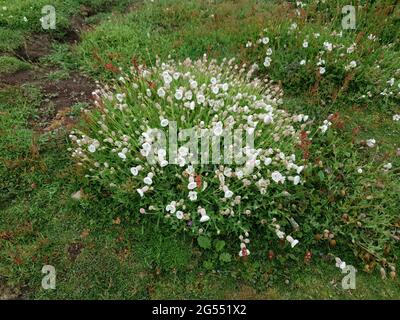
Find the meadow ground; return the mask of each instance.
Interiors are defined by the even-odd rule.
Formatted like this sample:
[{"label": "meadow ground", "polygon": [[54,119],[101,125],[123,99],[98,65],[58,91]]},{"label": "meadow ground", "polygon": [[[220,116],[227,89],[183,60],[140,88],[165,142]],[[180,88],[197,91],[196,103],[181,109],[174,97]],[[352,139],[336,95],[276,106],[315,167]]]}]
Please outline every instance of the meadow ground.
[{"label": "meadow ground", "polygon": [[[289,255],[281,260],[269,261],[267,251],[256,254],[246,261],[236,258],[228,266],[214,263],[212,254],[199,248],[192,238],[184,234],[176,235],[154,223],[139,221],[134,214],[116,205],[108,197],[98,198],[73,164],[69,150],[68,132],[80,121],[81,110],[92,106],[91,94],[97,83],[108,84],[115,75],[115,66],[125,68],[131,65],[133,60],[153,65],[157,55],[165,60],[169,55],[177,59],[200,58],[205,53],[217,59],[235,57],[249,65],[259,58],[259,52],[246,50],[246,43],[257,38],[264,28],[269,26],[275,35],[282,31],[276,26],[285,24],[293,15],[294,2],[244,0],[234,1],[198,1],[156,0],[152,1],[58,0],[0,0],[0,299],[18,298],[27,299],[398,299],[400,295],[399,277],[383,279],[378,268],[364,272],[365,263],[354,261],[351,250],[340,255],[347,261],[353,261],[358,270],[356,290],[343,290],[341,286],[343,275],[327,257],[326,252],[336,253],[342,249],[322,245],[323,249],[315,251],[310,264]],[[375,138],[380,144],[380,155],[366,153],[361,156],[381,161],[390,158],[394,167],[399,166],[400,124],[391,118],[400,112],[398,101],[381,96],[357,100],[363,90],[380,86],[374,81],[380,77],[385,84],[392,74],[400,75],[399,36],[399,9],[389,1],[382,1],[380,9],[363,15],[358,30],[346,36],[350,44],[360,31],[366,34],[379,34],[381,40],[376,51],[382,62],[378,73],[374,67],[367,41],[362,45],[364,52],[357,58],[366,65],[360,78],[350,79],[349,90],[336,90],[336,73],[315,93],[307,73],[299,77],[290,64],[299,55],[294,46],[282,47],[271,77],[282,85],[285,92],[285,106],[291,111],[302,112],[322,121],[331,113],[340,112],[345,124],[342,134],[344,141],[352,141],[355,127],[361,139]],[[319,32],[340,26],[341,6],[331,7],[333,13],[305,23],[308,32]],[[41,8],[51,2],[57,10],[57,26],[56,30],[42,30],[40,22]],[[40,269],[47,264],[56,266],[57,290],[44,290],[41,285],[43,275]],[[81,201],[76,201],[70,196],[82,188],[87,196]],[[399,198],[385,199],[400,213]],[[399,246],[393,246],[394,256],[399,254]]]}]

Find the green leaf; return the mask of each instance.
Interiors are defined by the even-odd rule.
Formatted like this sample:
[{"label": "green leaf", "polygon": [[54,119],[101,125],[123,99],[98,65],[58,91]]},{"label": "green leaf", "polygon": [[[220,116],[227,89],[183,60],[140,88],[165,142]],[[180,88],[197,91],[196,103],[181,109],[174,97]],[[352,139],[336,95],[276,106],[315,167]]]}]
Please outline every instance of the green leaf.
[{"label": "green leaf", "polygon": [[197,239],[197,241],[200,247],[206,249],[212,248],[211,247],[211,241],[209,237],[205,236],[199,236]]},{"label": "green leaf", "polygon": [[222,250],[225,246],[225,241],[221,240],[217,240],[216,242],[215,240],[215,247],[218,252],[221,251],[222,251]]},{"label": "green leaf", "polygon": [[231,254],[224,252],[225,253],[221,253],[219,257],[220,261],[223,262],[227,263],[231,262]]}]

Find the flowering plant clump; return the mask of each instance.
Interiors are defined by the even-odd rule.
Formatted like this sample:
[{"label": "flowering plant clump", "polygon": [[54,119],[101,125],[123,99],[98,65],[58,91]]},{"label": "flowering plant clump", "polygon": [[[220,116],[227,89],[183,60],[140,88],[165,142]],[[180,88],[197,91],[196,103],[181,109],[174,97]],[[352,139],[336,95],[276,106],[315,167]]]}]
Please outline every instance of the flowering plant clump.
[{"label": "flowering plant clump", "polygon": [[[73,156],[79,164],[88,168],[90,173],[87,177],[102,184],[114,193],[123,192],[139,207],[138,212],[161,215],[176,230],[190,230],[194,235],[227,233],[234,232],[238,234],[251,232],[252,224],[267,221],[277,238],[285,238],[285,232],[272,221],[290,218],[271,211],[275,209],[273,199],[294,192],[304,181],[302,174],[306,166],[299,147],[303,134],[310,134],[309,129],[311,122],[306,115],[291,115],[279,108],[282,93],[270,81],[250,80],[251,73],[225,59],[221,65],[205,59],[193,62],[188,59],[181,63],[170,61],[163,63],[157,62],[155,67],[136,66],[131,73],[121,77],[113,89],[105,88],[95,92],[97,110],[90,115],[92,120],[89,133],[74,131],[70,137],[78,147],[73,150]],[[156,145],[152,133],[157,129],[168,130],[169,124],[174,121],[180,129],[192,128],[196,130],[209,129],[213,136],[222,136],[222,131],[242,129],[246,133],[254,134],[253,146],[244,142],[239,151],[246,159],[238,163],[225,164],[221,158],[221,163],[198,163],[182,140],[173,158],[167,149]],[[288,234],[286,238],[293,247],[299,242]],[[155,155],[154,164],[149,161],[149,154]],[[241,246],[241,254],[246,254],[244,241]]]},{"label": "flowering plant clump", "polygon": [[[304,114],[290,114],[283,109],[282,91],[271,80],[254,78],[255,68],[236,65],[233,59],[218,64],[204,56],[202,60],[177,62],[170,60],[165,63],[158,62],[152,67],[134,64],[129,73],[122,75],[111,88],[107,86],[94,92],[96,108],[86,114],[86,124],[83,129],[71,132],[70,138],[76,147],[70,151],[78,166],[85,167],[90,183],[98,185],[136,215],[149,219],[153,216],[169,225],[174,232],[189,231],[203,248],[211,248],[211,238],[234,235],[238,237],[237,256],[248,257],[253,251],[251,238],[262,234],[264,243],[279,243],[291,250],[297,250],[303,241],[310,246],[315,231],[325,227],[319,212],[325,203],[319,194],[310,193],[310,200],[306,195],[311,186],[318,185],[328,171],[322,171],[324,156],[337,151],[332,141],[334,135],[331,128],[338,124],[338,115],[332,115],[321,123],[315,124]],[[345,161],[347,170],[362,180],[356,169],[361,166],[352,158]],[[343,170],[343,163],[329,169],[333,175],[335,170]],[[318,156],[314,163],[309,162],[311,151]],[[242,133],[229,141],[230,132]],[[312,200],[319,204],[314,208],[307,202]],[[333,231],[326,238],[333,244]],[[229,257],[224,253],[220,260],[229,261]],[[235,138],[244,138],[234,144]]]}]

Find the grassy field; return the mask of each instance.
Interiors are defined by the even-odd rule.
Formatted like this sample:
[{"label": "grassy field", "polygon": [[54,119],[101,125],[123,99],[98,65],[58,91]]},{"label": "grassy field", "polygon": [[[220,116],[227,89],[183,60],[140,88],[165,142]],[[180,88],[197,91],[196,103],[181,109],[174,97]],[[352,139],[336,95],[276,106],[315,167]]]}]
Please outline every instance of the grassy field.
[{"label": "grassy field", "polygon": [[[126,68],[135,60],[151,65],[157,58],[199,58],[205,53],[217,59],[236,57],[249,65],[260,57],[260,52],[246,50],[246,42],[257,38],[266,26],[274,34],[283,33],[281,28],[291,16],[294,2],[244,0],[226,1],[125,0],[121,1],[89,0],[48,1],[44,0],[0,0],[0,299],[20,298],[26,299],[400,299],[400,284],[398,277],[382,279],[379,268],[364,273],[364,263],[353,259],[352,252],[345,252],[340,256],[357,267],[357,289],[344,291],[341,286],[343,275],[326,253],[341,249],[325,248],[315,252],[310,263],[289,256],[270,262],[267,251],[257,254],[247,261],[237,258],[229,265],[212,264],[212,253],[202,251],[191,237],[184,234],[177,236],[151,222],[144,222],[108,197],[98,198],[71,160],[68,132],[81,121],[81,110],[91,106],[91,93],[98,83],[110,83],[117,67]],[[297,79],[291,72],[287,62],[299,58],[289,36],[286,48],[282,43],[275,43],[279,63],[270,76],[283,85],[287,109],[305,113],[322,121],[331,113],[339,111],[346,122],[342,138],[350,142],[354,128],[360,128],[360,139],[374,138],[380,142],[380,154],[365,153],[361,156],[381,160],[390,158],[394,167],[399,167],[400,123],[392,120],[393,114],[400,113],[399,100],[376,96],[360,102],[359,96],[381,85],[378,78],[385,83],[393,74],[400,75],[399,31],[399,4],[381,20],[376,10],[361,16],[359,30],[344,36],[350,45],[359,31],[379,35],[381,43],[370,45],[366,39],[358,59],[366,63],[361,76],[353,81],[348,92],[339,92],[332,98],[340,80],[334,77],[321,85],[317,95],[311,92],[307,83],[314,74],[310,70]],[[331,17],[328,10],[326,15],[304,22],[308,32],[326,33],[340,25],[340,19]],[[57,29],[44,31],[40,26],[41,8],[50,2],[57,10]],[[57,273],[57,290],[42,290],[42,267],[47,264],[55,266]],[[380,71],[373,70],[372,57],[367,50],[373,46],[382,62]],[[72,199],[70,195],[82,189],[85,196],[79,201]],[[393,197],[393,207],[400,210],[400,198]],[[394,7],[390,1],[381,1],[384,8]],[[396,265],[400,247],[393,247]],[[331,10],[340,13],[340,6],[332,6]]]}]

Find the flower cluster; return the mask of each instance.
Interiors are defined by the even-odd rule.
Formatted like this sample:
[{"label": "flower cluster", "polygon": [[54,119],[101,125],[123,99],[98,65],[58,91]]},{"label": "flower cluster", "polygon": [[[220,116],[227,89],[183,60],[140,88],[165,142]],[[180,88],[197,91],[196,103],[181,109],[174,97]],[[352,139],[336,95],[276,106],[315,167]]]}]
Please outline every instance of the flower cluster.
[{"label": "flower cluster", "polygon": [[[282,102],[282,92],[271,80],[250,79],[245,67],[236,65],[233,60],[224,60],[220,65],[205,58],[194,62],[188,59],[178,63],[172,60],[165,63],[158,61],[154,67],[137,66],[118,80],[113,88],[106,87],[94,91],[96,109],[86,115],[92,120],[85,133],[77,130],[71,132],[70,138],[76,146],[71,152],[78,165],[86,167],[88,171],[87,178],[108,188],[114,193],[125,192],[137,202],[138,208],[136,212],[159,214],[176,229],[189,231],[196,235],[203,233],[214,234],[248,231],[258,222],[266,220],[275,223],[279,240],[284,237],[292,248],[300,242],[292,236],[284,234],[275,221],[283,216],[261,208],[260,203],[267,203],[272,195],[283,193],[289,194],[304,183],[305,179],[302,175],[306,165],[299,147],[302,132],[309,132],[312,122],[306,114],[291,115],[279,107]],[[169,150],[157,144],[157,130],[170,130],[171,122],[176,122],[179,128],[210,129],[214,137],[222,136],[224,130],[240,129],[254,134],[254,145],[244,143],[239,150],[246,159],[240,163],[199,164],[190,149],[182,142],[171,159]],[[250,255],[248,236],[242,241],[240,255]],[[266,44],[269,38],[264,38],[259,41]],[[178,141],[185,140],[178,134]],[[155,161],[148,161],[151,154]],[[294,221],[293,217],[285,217]]]}]

